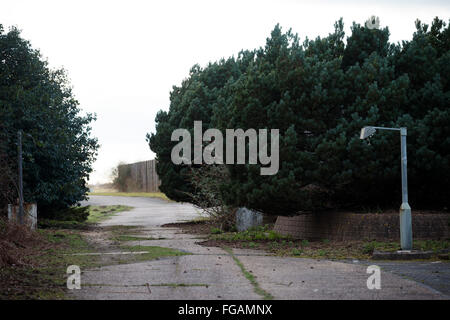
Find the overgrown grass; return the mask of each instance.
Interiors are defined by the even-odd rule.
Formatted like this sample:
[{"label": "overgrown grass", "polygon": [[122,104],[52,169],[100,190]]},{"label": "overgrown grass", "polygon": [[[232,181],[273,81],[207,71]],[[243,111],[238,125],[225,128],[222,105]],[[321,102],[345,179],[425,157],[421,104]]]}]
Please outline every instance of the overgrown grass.
[{"label": "overgrown grass", "polygon": [[[400,250],[400,245],[398,241],[388,241],[384,242],[376,241],[316,241],[311,242],[304,240],[301,241],[297,240],[283,243],[280,241],[274,241],[263,243],[255,248],[266,250],[280,256],[292,256],[305,258],[326,259],[340,260],[347,259],[370,259],[374,250],[385,251],[395,251]],[[437,255],[442,250],[450,248],[450,241],[446,240],[413,240],[413,250],[433,251],[436,255],[432,258],[437,259]]]},{"label": "overgrown grass", "polygon": [[121,205],[112,205],[110,206],[89,206],[89,215],[87,219],[88,224],[89,223],[97,223],[105,220],[109,218],[117,213],[130,210],[134,208],[133,207]]},{"label": "overgrown grass", "polygon": [[[134,246],[120,245],[116,247],[111,247],[107,249],[119,252],[143,252],[145,253],[108,255],[86,255],[84,254],[103,252],[105,248],[97,248],[85,238],[84,234],[78,230],[67,230],[46,229],[37,231],[40,241],[33,241],[32,248],[28,248],[27,264],[19,266],[15,265],[0,267],[0,287],[5,288],[0,291],[0,299],[64,299],[66,291],[67,267],[71,265],[77,265],[83,270],[109,265],[133,263],[173,256],[180,256],[190,254],[176,249],[153,246]],[[123,236],[127,236],[127,232],[136,232],[137,227],[121,226],[106,228],[114,236],[124,232]]]},{"label": "overgrown grass", "polygon": [[6,289],[0,291],[0,299],[63,299],[65,294],[66,282],[66,268],[70,265],[78,265],[82,268],[86,268],[95,266],[97,261],[96,257],[78,256],[72,256],[71,253],[89,252],[91,248],[87,241],[77,232],[73,230],[61,230],[48,229],[37,231],[40,236],[40,241],[33,244],[27,259],[27,264],[20,266],[16,266],[12,265],[1,268],[0,284]]},{"label": "overgrown grass", "polygon": [[120,212],[127,211],[133,209],[133,207],[121,205],[113,205],[109,206],[88,206],[83,208],[87,213],[87,219],[84,221],[52,219],[38,219],[38,227],[41,229],[67,229],[84,230],[89,229],[90,225],[93,224],[98,223],[107,219]]},{"label": "overgrown grass", "polygon": [[146,197],[159,198],[167,201],[171,201],[164,193],[158,192],[90,192],[89,195],[98,196],[115,196],[136,197]]},{"label": "overgrown grass", "polygon": [[[349,259],[371,259],[374,250],[387,251],[393,251],[400,250],[400,245],[399,241],[375,241],[363,240],[337,241],[326,239],[313,241],[293,239],[291,237],[281,235],[270,229],[270,226],[264,226],[241,232],[233,232],[219,233],[218,229],[211,229],[208,240],[204,242],[205,245],[220,246],[228,246],[236,248],[246,248],[264,250],[278,256],[289,256],[305,258],[342,260]],[[436,254],[431,259],[438,259],[438,254],[446,250],[450,249],[450,240],[413,240],[413,250],[432,251]]]},{"label": "overgrown grass", "polygon": [[221,233],[220,229],[214,228],[210,229],[212,234],[211,239],[215,240],[236,241],[248,241],[271,240],[290,240],[292,236],[286,235],[282,235],[278,233],[273,230],[270,230],[270,225],[258,227],[244,231],[240,232],[233,232]]}]

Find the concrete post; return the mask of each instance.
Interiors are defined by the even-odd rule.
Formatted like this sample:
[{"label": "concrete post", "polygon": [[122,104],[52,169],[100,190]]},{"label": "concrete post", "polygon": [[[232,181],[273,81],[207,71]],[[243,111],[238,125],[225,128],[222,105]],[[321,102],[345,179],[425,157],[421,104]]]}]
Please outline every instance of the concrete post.
[{"label": "concrete post", "polygon": [[412,224],[411,209],[408,203],[408,197],[407,174],[407,155],[406,144],[407,128],[400,128],[401,138],[401,165],[402,187],[402,203],[400,209],[400,230],[401,246],[402,250],[412,250]]},{"label": "concrete post", "polygon": [[19,218],[18,216],[19,224],[23,224],[24,216],[24,208],[23,187],[23,179],[22,158],[22,132],[20,129],[18,132],[18,174],[19,202],[19,214],[18,212]]}]

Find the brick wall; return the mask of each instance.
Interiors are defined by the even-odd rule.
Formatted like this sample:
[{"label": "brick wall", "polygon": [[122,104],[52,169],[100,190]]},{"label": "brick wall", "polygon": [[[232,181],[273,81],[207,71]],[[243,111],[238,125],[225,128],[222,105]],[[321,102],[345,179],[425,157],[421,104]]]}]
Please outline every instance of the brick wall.
[{"label": "brick wall", "polygon": [[[399,239],[399,213],[370,214],[342,213],[319,213],[317,214],[305,214],[292,217],[279,216],[276,221],[274,230],[282,234],[290,235],[297,239],[318,239],[341,240],[375,239],[379,240],[392,239]],[[450,214],[416,214],[412,213],[413,235],[414,239],[426,238],[441,239],[446,239],[450,238]]]}]

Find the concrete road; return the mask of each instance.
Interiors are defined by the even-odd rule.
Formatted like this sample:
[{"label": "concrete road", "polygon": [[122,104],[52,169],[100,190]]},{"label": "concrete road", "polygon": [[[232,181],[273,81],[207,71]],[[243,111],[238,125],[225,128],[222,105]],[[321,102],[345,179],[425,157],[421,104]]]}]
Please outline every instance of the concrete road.
[{"label": "concrete road", "polygon": [[[71,292],[71,297],[75,299],[229,299],[244,300],[265,298],[261,291],[255,291],[255,286],[244,275],[243,271],[230,254],[219,248],[197,246],[198,236],[180,233],[177,228],[160,228],[161,224],[192,219],[200,214],[191,205],[174,203],[154,198],[91,196],[88,204],[105,205],[120,204],[134,206],[133,210],[121,213],[101,224],[105,226],[116,225],[138,225],[144,228],[145,236],[164,239],[129,242],[135,244],[176,248],[193,254],[131,264],[108,266],[82,272],[82,289]],[[270,256],[261,251],[234,249],[233,254],[242,264],[246,271],[253,275],[259,286],[266,294],[278,299],[449,299],[446,295],[422,284],[387,271],[381,270],[381,289],[368,290],[367,285],[367,266],[362,263],[346,263],[333,261],[296,258],[286,258]]]},{"label": "concrete road", "polygon": [[135,208],[125,214],[117,215],[102,223],[103,226],[118,225],[126,225],[150,227],[163,225],[163,224],[190,220],[197,218],[201,215],[201,211],[195,208],[190,204],[183,204],[174,202],[170,202],[159,198],[137,197],[96,196],[90,196],[89,200],[82,202],[82,205],[126,205]]}]

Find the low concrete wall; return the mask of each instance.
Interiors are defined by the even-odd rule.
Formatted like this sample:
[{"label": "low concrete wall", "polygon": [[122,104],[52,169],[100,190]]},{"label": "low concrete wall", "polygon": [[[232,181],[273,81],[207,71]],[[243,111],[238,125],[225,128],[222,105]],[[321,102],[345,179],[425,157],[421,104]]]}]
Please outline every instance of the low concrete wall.
[{"label": "low concrete wall", "polygon": [[[316,240],[320,239],[339,240],[382,240],[393,239],[397,240],[400,238],[399,229],[399,213],[367,214],[343,213],[319,213],[317,214],[305,214],[292,217],[279,216],[275,224],[274,230],[282,234],[290,235],[297,239],[307,239]],[[428,238],[437,239],[446,239],[450,238],[450,214],[416,214],[412,213],[413,235],[413,239],[424,239]]]},{"label": "low concrete wall", "polygon": [[239,232],[244,231],[250,228],[260,226],[263,224],[263,214],[259,212],[250,210],[244,207],[240,208],[236,211],[236,227]]},{"label": "low concrete wall", "polygon": [[[23,221],[25,225],[27,225],[32,229],[36,229],[37,223],[37,204],[35,203],[25,203],[24,206],[24,217]],[[19,222],[18,214],[19,212],[19,206],[17,205],[8,204],[8,220],[13,221],[17,223]]]}]

